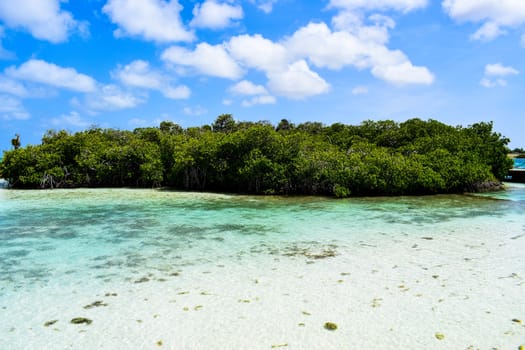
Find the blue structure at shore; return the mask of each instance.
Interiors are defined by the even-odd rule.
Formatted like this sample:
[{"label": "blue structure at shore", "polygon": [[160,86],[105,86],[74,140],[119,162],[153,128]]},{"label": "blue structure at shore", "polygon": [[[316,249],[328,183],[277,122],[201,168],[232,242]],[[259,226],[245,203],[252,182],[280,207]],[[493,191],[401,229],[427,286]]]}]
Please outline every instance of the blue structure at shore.
[{"label": "blue structure at shore", "polygon": [[508,178],[506,180],[508,181],[525,183],[525,158],[513,158],[514,164],[513,168],[509,170]]}]

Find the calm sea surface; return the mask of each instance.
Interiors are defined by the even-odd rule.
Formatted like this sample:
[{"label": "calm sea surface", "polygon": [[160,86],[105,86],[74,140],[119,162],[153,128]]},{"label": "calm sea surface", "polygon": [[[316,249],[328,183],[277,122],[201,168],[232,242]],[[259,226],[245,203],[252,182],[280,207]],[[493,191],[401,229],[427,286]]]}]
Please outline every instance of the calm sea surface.
[{"label": "calm sea surface", "polygon": [[[500,229],[517,242],[525,235],[525,186],[514,185],[506,192],[480,196],[452,195],[420,197],[329,199],[308,197],[261,197],[175,192],[158,190],[94,189],[27,191],[0,189],[0,310],[5,315],[0,317],[0,338],[9,341],[0,348],[23,348],[24,336],[30,339],[33,332],[43,332],[45,322],[54,320],[65,329],[70,317],[85,315],[87,308],[83,307],[101,296],[106,300],[116,291],[123,296],[126,290],[155,281],[169,281],[188,271],[223,268],[258,265],[262,268],[270,264],[286,264],[288,260],[301,258],[303,263],[340,258],[355,247],[380,245],[382,241],[413,240],[412,248],[444,235],[451,237],[457,234],[487,235]],[[70,307],[78,310],[64,310],[63,299],[71,294],[83,299]],[[51,342],[58,331],[46,337]],[[93,293],[93,300],[85,299],[89,292]],[[55,347],[43,344],[42,349]],[[515,271],[525,276],[525,271]]]}]

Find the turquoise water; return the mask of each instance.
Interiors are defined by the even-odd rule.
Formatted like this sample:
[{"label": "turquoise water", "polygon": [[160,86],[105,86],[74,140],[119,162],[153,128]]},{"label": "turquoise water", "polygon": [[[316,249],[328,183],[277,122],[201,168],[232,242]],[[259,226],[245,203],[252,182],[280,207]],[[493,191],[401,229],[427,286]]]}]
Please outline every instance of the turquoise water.
[{"label": "turquoise water", "polygon": [[0,264],[0,293],[13,290],[37,288],[58,280],[65,284],[80,282],[78,276],[104,280],[133,278],[137,270],[152,270],[168,274],[179,267],[216,261],[237,259],[246,255],[265,254],[302,242],[317,241],[351,242],[385,231],[394,233],[434,224],[466,219],[474,222],[479,217],[500,218],[513,213],[522,213],[525,201],[525,187],[514,187],[508,192],[494,194],[497,198],[514,199],[519,202],[482,200],[464,196],[448,196],[393,198],[369,198],[346,200],[336,200],[317,198],[279,198],[197,194],[150,190],[108,190],[2,191],[0,199],[0,254],[3,258]]},{"label": "turquoise water", "polygon": [[525,158],[514,158],[514,168],[521,169],[525,169]]},{"label": "turquoise water", "polygon": [[[261,270],[270,265],[276,268],[299,262],[310,264],[334,256],[339,258],[387,242],[407,242],[407,249],[433,237],[469,234],[474,237],[487,235],[521,237],[525,232],[525,186],[517,185],[505,192],[480,196],[465,196],[457,195],[420,197],[333,199],[306,197],[259,197],[175,192],[159,190],[95,189],[36,191],[0,190],[0,307],[11,317],[0,320],[0,335],[16,344],[28,329],[27,320],[16,316],[42,312],[30,329],[43,329],[43,322],[67,311],[59,307],[61,298],[88,298],[90,292],[97,295],[116,290],[121,294],[150,280],[165,281],[188,271],[228,268],[235,270],[240,266],[259,266]],[[228,276],[234,281],[248,272]],[[197,282],[187,279],[188,286]]]}]

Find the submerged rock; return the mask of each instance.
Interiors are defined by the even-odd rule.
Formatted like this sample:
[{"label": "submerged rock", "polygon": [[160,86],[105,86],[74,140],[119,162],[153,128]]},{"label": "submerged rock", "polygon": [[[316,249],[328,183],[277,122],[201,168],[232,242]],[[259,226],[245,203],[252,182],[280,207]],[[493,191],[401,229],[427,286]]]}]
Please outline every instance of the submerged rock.
[{"label": "submerged rock", "polygon": [[86,318],[80,317],[76,317],[78,318],[73,318],[70,322],[70,323],[75,324],[86,324],[88,325],[92,323],[92,320]]},{"label": "submerged rock", "polygon": [[44,323],[45,328],[46,327],[48,327],[58,322],[58,320],[51,320]]},{"label": "submerged rock", "polygon": [[92,303],[83,307],[85,309],[90,309],[95,307],[108,306],[108,304],[104,303],[102,302],[104,301],[96,301]]},{"label": "submerged rock", "polygon": [[143,277],[137,280],[133,282],[135,283],[142,283],[150,281],[151,280],[147,277]]},{"label": "submerged rock", "polygon": [[339,327],[334,323],[330,322],[326,322],[324,325],[324,328],[331,331],[335,330]]}]

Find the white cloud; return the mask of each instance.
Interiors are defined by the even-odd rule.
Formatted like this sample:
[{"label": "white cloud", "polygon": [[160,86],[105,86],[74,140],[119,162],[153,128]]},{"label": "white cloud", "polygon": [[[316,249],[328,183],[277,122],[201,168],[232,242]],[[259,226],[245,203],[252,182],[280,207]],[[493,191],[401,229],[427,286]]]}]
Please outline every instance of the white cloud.
[{"label": "white cloud", "polygon": [[276,0],[250,0],[251,3],[256,5],[260,10],[267,14],[271,13],[273,9],[273,5],[278,1]]},{"label": "white cloud", "polygon": [[35,38],[52,42],[57,43],[66,41],[70,33],[75,29],[85,30],[87,28],[85,24],[77,22],[69,12],[61,10],[60,5],[61,0],[17,0],[15,1],[4,0],[0,2],[0,18],[8,28],[21,28],[29,32]]},{"label": "white cloud", "polygon": [[262,95],[260,96],[255,96],[249,99],[243,100],[241,104],[244,107],[250,107],[256,105],[276,104],[276,99],[274,96],[268,95]]},{"label": "white cloud", "polygon": [[160,91],[165,97],[173,99],[184,99],[189,97],[191,93],[190,89],[185,86],[172,86],[168,76],[158,71],[151,68],[148,62],[141,60],[136,60],[123,67],[120,66],[112,72],[112,76],[126,86]]},{"label": "white cloud", "polygon": [[3,47],[2,40],[4,36],[4,29],[1,25],[0,27],[0,59],[4,60],[8,60],[13,59],[17,56],[14,53],[8,50],[7,50]]},{"label": "white cloud", "polygon": [[260,85],[256,85],[250,81],[244,80],[234,85],[230,88],[230,91],[235,94],[244,95],[264,95],[268,94],[268,92],[264,86]]},{"label": "white cloud", "polygon": [[177,0],[109,0],[103,8],[103,12],[107,14],[115,24],[119,25],[119,29],[114,32],[115,36],[139,36],[147,40],[159,42],[192,41],[194,38],[194,34],[184,28],[180,15],[182,7]]},{"label": "white cloud", "polygon": [[51,124],[55,126],[60,126],[58,127],[64,128],[68,126],[78,128],[84,128],[90,126],[92,123],[83,119],[79,114],[78,112],[73,111],[69,114],[65,115],[61,115],[60,117],[51,119]]},{"label": "white cloud", "polygon": [[0,93],[5,93],[19,97],[25,97],[28,95],[28,91],[24,85],[17,81],[1,76],[0,77]]},{"label": "white cloud", "polygon": [[128,124],[134,127],[144,127],[148,125],[149,124],[147,120],[138,118],[133,118],[128,121]]},{"label": "white cloud", "polygon": [[354,87],[351,92],[354,95],[358,95],[367,94],[369,91],[367,87],[365,86],[356,86],[358,87]]},{"label": "white cloud", "polygon": [[519,74],[519,71],[512,67],[508,66],[504,66],[500,63],[496,63],[494,64],[487,64],[485,67],[485,75],[488,76],[502,76],[515,75]]},{"label": "white cloud", "polygon": [[192,68],[198,72],[206,75],[230,79],[238,79],[243,73],[241,69],[238,65],[230,56],[222,45],[211,45],[207,43],[199,43],[193,52],[181,47],[174,46],[167,49],[162,53],[162,59],[173,64]]},{"label": "white cloud", "polygon": [[194,107],[187,107],[183,108],[183,113],[187,115],[194,116],[198,116],[206,114],[208,112],[207,109],[206,109],[201,106],[198,106]]},{"label": "white cloud", "polygon": [[482,23],[482,26],[470,37],[477,40],[491,40],[505,33],[502,28],[509,27],[517,27],[525,23],[525,2],[520,0],[444,0],[442,3],[443,8],[448,15],[457,21],[464,22]]},{"label": "white cloud", "polygon": [[161,91],[165,97],[172,99],[188,99],[191,95],[191,89],[188,87],[184,85],[180,85],[175,87],[171,86],[164,87]]},{"label": "white cloud", "polygon": [[[315,66],[337,70],[349,65],[354,66],[360,69],[371,68],[373,75],[394,85],[419,84],[431,84],[434,80],[433,74],[425,67],[414,66],[410,61],[401,51],[388,49],[384,44],[384,37],[380,35],[369,35],[374,28],[359,25],[355,34],[347,31],[331,31],[325,23],[311,23],[296,32],[284,45],[298,57],[307,57]],[[391,25],[387,19],[382,19],[387,25]]]},{"label": "white cloud", "polygon": [[272,91],[279,95],[294,99],[302,99],[311,96],[326,93],[329,91],[329,84],[316,73],[311,71],[306,61],[301,60],[289,65],[285,71],[279,72],[271,72],[267,74],[269,79],[269,86]]},{"label": "white cloud", "polygon": [[233,103],[234,102],[230,99],[224,99],[222,102],[223,105],[227,106],[231,106]]},{"label": "white cloud", "polygon": [[433,74],[425,67],[419,67],[413,66],[410,62],[406,61],[398,64],[391,64],[383,66],[375,66],[372,70],[372,74],[377,77],[395,85],[419,84],[426,85],[432,84],[434,80]]},{"label": "white cloud", "polygon": [[145,96],[134,94],[128,91],[124,91],[119,87],[115,85],[104,85],[96,92],[87,96],[86,97],[86,104],[89,109],[97,111],[109,111],[132,108],[146,101]]},{"label": "white cloud", "polygon": [[507,81],[503,79],[497,79],[493,80],[486,78],[482,78],[480,82],[480,85],[486,88],[500,87],[504,87],[507,86]]},{"label": "white cloud", "polygon": [[408,12],[419,8],[423,8],[427,6],[428,0],[357,0],[330,0],[329,7],[334,8],[340,8],[352,10],[358,9],[369,10],[395,10],[403,12]]},{"label": "white cloud", "polygon": [[231,5],[227,3],[220,3],[215,0],[206,0],[204,3],[196,5],[193,10],[194,17],[190,24],[191,26],[201,28],[219,29],[231,26],[235,20],[239,20],[243,18],[243,11],[241,7],[237,5]]},{"label": "white cloud", "polygon": [[149,89],[159,89],[162,84],[163,76],[158,72],[152,70],[148,62],[141,60],[136,60],[123,67],[121,65],[115,70],[111,74],[113,77],[121,81],[124,85]]},{"label": "white cloud", "polygon": [[242,35],[231,38],[227,45],[228,51],[231,55],[234,58],[242,64],[248,67],[264,71],[270,71],[281,70],[285,68],[289,60],[289,56],[285,47],[279,43],[275,43],[258,34],[253,36],[247,35]]},{"label": "white cloud", "polygon": [[[387,82],[398,86],[412,84],[428,85],[434,83],[434,76],[427,67],[414,65],[402,51],[388,49],[389,30],[395,27],[395,21],[390,17],[376,13],[366,17],[362,13],[354,12],[345,9],[333,19],[334,30],[324,23],[310,23],[298,29],[295,33],[278,41],[272,41],[260,35],[241,35],[232,37],[221,45],[199,44],[192,50],[176,46],[166,49],[162,55],[163,60],[172,63],[179,73],[188,74],[181,69],[189,68],[200,74],[237,80],[250,70],[256,70],[266,74],[268,93],[261,92],[265,87],[242,81],[229,90],[233,93],[240,94],[244,91],[255,90],[253,96],[261,97],[274,95],[297,99],[325,93],[329,90],[329,85],[314,68],[338,70],[351,66],[360,70],[369,69],[374,76]],[[378,2],[376,7],[358,2],[335,2],[331,5],[341,5],[370,8],[392,8],[406,11],[426,5],[426,1],[407,1],[398,3],[391,1]]]},{"label": "white cloud", "polygon": [[6,68],[6,75],[12,78],[19,79],[66,89],[82,92],[91,92],[95,90],[96,86],[96,81],[92,78],[86,75],[79,73],[74,68],[64,68],[42,60],[32,59],[22,64],[19,68],[12,67]]},{"label": "white cloud", "polygon": [[25,120],[30,118],[30,114],[26,111],[20,100],[17,99],[10,96],[0,95],[0,115],[3,120]]},{"label": "white cloud", "polygon": [[241,104],[244,107],[250,107],[254,105],[269,104],[276,104],[276,98],[270,95],[268,91],[265,87],[261,85],[257,85],[247,80],[244,80],[230,87],[230,92],[237,95],[253,96],[248,99],[244,99]]},{"label": "white cloud", "polygon": [[493,22],[486,22],[474,33],[471,35],[471,39],[475,40],[486,41],[490,41],[496,38],[501,35],[506,34],[506,31],[502,30],[499,25]]},{"label": "white cloud", "polygon": [[519,74],[519,71],[512,67],[508,66],[504,66],[500,63],[496,63],[494,64],[488,64],[485,66],[484,75],[480,82],[480,85],[486,88],[501,87],[507,86],[507,81],[503,78],[511,75],[515,75]]}]

